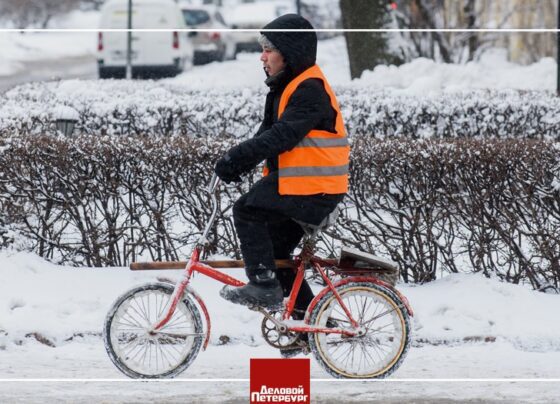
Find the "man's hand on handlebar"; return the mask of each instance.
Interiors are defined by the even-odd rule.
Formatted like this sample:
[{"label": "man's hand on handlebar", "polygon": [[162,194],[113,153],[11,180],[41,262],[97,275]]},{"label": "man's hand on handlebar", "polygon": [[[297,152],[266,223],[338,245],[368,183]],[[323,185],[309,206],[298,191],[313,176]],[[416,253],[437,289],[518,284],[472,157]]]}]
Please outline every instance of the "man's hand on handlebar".
[{"label": "man's hand on handlebar", "polygon": [[215,172],[218,177],[223,181],[228,184],[232,182],[242,182],[238,168],[234,165],[232,160],[228,153],[221,158],[217,162],[215,168]]}]

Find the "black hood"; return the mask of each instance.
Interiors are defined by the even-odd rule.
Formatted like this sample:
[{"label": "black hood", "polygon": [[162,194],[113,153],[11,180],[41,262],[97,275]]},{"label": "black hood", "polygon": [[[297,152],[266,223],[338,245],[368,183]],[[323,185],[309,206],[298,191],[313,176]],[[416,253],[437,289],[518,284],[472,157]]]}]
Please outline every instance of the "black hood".
[{"label": "black hood", "polygon": [[[315,32],[285,32],[275,31],[273,32],[261,32],[280,52],[283,56],[291,73],[296,76],[315,64],[317,51],[317,36]],[[265,29],[314,29],[309,21],[297,14],[286,14],[274,20],[262,28]]]}]

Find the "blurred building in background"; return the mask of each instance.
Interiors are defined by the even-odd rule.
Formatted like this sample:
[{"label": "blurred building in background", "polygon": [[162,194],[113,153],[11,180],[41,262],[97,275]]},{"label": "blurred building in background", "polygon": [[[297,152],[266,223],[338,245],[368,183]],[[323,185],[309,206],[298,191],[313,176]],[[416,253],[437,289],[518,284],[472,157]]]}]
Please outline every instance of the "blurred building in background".
[{"label": "blurred building in background", "polygon": [[[450,27],[459,27],[468,26],[470,19],[474,19],[478,28],[526,29],[556,29],[556,24],[558,0],[512,0],[504,1],[482,0],[455,1],[445,0],[445,15],[446,25]],[[545,33],[495,33],[477,34],[477,41],[485,46],[489,45],[507,48],[510,61],[522,63],[528,63],[533,62],[545,56],[554,56],[556,48],[556,36],[553,32]]]},{"label": "blurred building in background", "polygon": [[[553,29],[557,28],[558,0],[397,0],[388,3],[394,3],[394,9],[390,9],[392,27],[409,28],[462,28],[485,29]],[[555,56],[556,48],[556,34],[552,32],[544,33],[527,32],[523,33],[503,32],[471,33],[446,33],[403,34],[404,43],[400,42],[402,56],[405,61],[415,57],[422,56],[442,61],[459,63],[475,59],[485,50],[491,47],[499,47],[507,49],[509,60],[525,64],[534,62],[545,56]]]}]

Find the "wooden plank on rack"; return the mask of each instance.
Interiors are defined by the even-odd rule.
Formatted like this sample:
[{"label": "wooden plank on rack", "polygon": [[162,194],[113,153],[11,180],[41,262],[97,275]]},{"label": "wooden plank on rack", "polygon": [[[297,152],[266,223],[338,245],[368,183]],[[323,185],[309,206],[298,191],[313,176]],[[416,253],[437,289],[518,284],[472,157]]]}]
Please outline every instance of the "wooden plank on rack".
[{"label": "wooden plank on rack", "polygon": [[[187,261],[165,261],[161,262],[135,262],[130,265],[130,270],[170,270],[183,269],[187,266]],[[200,262],[215,268],[244,268],[244,260],[205,260]],[[296,263],[292,260],[285,259],[275,261],[277,268],[294,268]]]}]

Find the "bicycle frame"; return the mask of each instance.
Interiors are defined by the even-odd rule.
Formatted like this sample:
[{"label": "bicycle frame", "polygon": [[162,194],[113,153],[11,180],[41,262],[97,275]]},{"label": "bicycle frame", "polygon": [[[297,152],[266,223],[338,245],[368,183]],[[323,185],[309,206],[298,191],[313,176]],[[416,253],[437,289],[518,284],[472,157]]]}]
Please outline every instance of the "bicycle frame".
[{"label": "bicycle frame", "polygon": [[[360,335],[364,331],[359,329],[358,322],[354,319],[331,281],[326,274],[322,267],[326,262],[313,255],[314,241],[306,240],[300,254],[296,259],[296,276],[290,294],[286,303],[282,321],[278,321],[265,310],[261,308],[255,308],[272,321],[281,329],[285,331],[338,334],[350,336]],[[311,326],[304,323],[300,324],[287,324],[283,322],[289,319],[294,309],[297,295],[303,282],[306,264],[311,264],[315,270],[319,273],[327,285],[327,289],[331,291],[346,314],[352,326],[351,329],[330,328]],[[173,315],[179,302],[182,298],[194,273],[200,273],[227,285],[238,287],[244,286],[245,283],[201,262],[200,255],[207,241],[207,236],[216,217],[218,207],[215,192],[220,180],[213,174],[208,190],[212,199],[213,211],[203,233],[197,243],[185,268],[182,279],[176,283],[169,308],[163,316],[151,329],[149,333],[155,333],[167,324]],[[201,305],[206,316],[209,331],[210,327],[210,319],[201,298],[194,296]]]}]

